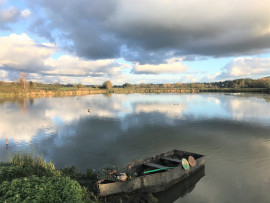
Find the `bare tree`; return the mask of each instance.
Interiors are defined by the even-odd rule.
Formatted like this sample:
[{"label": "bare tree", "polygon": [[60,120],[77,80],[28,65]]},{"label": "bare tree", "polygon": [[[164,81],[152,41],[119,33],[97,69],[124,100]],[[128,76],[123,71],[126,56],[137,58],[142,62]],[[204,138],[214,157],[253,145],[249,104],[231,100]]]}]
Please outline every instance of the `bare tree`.
[{"label": "bare tree", "polygon": [[26,73],[21,72],[20,75],[19,79],[19,83],[22,87],[23,85],[23,87],[25,91],[27,86],[26,81]]}]

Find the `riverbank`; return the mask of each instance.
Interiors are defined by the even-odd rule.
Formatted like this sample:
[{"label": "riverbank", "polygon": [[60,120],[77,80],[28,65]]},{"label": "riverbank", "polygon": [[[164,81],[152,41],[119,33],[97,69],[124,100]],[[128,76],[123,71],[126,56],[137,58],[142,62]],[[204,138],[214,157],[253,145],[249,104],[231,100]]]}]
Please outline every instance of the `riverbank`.
[{"label": "riverbank", "polygon": [[115,93],[119,94],[140,93],[194,93],[211,92],[215,92],[238,93],[265,93],[270,94],[270,88],[117,88],[105,89],[83,88],[77,89],[68,89],[50,90],[46,90],[30,89],[26,91],[0,91],[0,96],[5,97],[19,96],[28,97],[39,97],[62,96],[77,96],[95,94],[108,94]]},{"label": "riverbank", "polygon": [[3,202],[83,202],[87,203],[110,202],[120,202],[123,200],[126,202],[134,202],[135,199],[138,202],[143,202],[156,203],[157,200],[151,193],[122,195],[116,195],[108,197],[99,198],[97,195],[98,191],[97,186],[97,174],[90,169],[85,172],[87,173],[80,173],[76,172],[75,167],[60,169],[55,169],[54,164],[45,162],[40,156],[36,157],[26,152],[12,154],[10,162],[0,162],[0,201]]}]

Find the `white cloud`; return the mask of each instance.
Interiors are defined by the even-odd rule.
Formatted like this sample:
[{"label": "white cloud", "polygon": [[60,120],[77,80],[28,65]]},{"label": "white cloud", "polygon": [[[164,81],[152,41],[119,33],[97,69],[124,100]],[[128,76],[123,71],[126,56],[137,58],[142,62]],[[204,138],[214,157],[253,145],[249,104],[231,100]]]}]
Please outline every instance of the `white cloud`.
[{"label": "white cloud", "polygon": [[12,6],[7,8],[4,8],[4,4],[7,2],[4,0],[0,0],[0,30],[10,30],[10,27],[8,26],[10,23],[14,23],[18,22],[21,18],[25,18],[29,16],[31,13],[28,9],[22,10],[22,11],[17,8]]},{"label": "white cloud", "polygon": [[199,78],[195,76],[192,74],[193,75],[187,74],[189,75],[186,75],[179,80],[183,83],[198,82]]},{"label": "white cloud", "polygon": [[4,79],[8,76],[8,72],[4,70],[0,70],[0,80]]},{"label": "white cloud", "polygon": [[209,74],[200,79],[200,82],[215,82],[217,79],[218,76],[219,78],[220,74],[221,73],[216,73],[212,75]]},{"label": "white cloud", "polygon": [[208,75],[202,78],[201,81],[206,82],[204,81],[210,82],[218,80],[230,80],[242,78],[256,78],[268,76],[270,75],[270,58],[249,57],[238,57],[236,58],[235,58],[222,69],[224,70],[220,73],[217,73],[213,75]]},{"label": "white cloud", "polygon": [[12,34],[9,36],[5,37],[0,37],[0,67],[8,68],[9,69],[23,71],[32,72],[39,71],[45,68],[43,61],[55,52],[55,47],[51,46],[44,46],[40,44],[36,44],[28,35],[24,34],[18,35]]},{"label": "white cloud", "polygon": [[31,15],[31,11],[27,9],[26,9],[22,11],[21,12],[21,16],[25,18],[29,17]]},{"label": "white cloud", "polygon": [[230,76],[235,77],[242,77],[249,76],[270,74],[270,58],[262,58],[242,57],[238,57],[240,58],[235,58],[226,68]]},{"label": "white cloud", "polygon": [[51,67],[51,69],[43,72],[47,74],[57,75],[61,75],[82,76],[93,75],[97,76],[112,75],[117,75],[121,74],[121,69],[125,68],[130,66],[127,64],[119,64],[115,59],[93,60],[84,60],[78,57],[74,57],[69,55],[63,55],[57,59],[49,58],[44,61],[44,64],[49,67]]},{"label": "white cloud", "polygon": [[159,64],[155,65],[149,64],[141,65],[138,63],[136,63],[132,72],[136,74],[154,74],[173,73],[179,73],[186,72],[188,69],[188,67],[182,64],[182,58],[171,58],[167,60],[167,64]]},{"label": "white cloud", "polygon": [[[128,64],[118,62],[117,59],[84,60],[84,59],[70,55],[63,55],[58,58],[52,58],[52,55],[57,52],[57,47],[55,45],[47,43],[42,43],[38,44],[26,34],[17,35],[12,33],[10,36],[0,37],[0,68],[3,68],[9,71],[24,71],[33,74],[29,76],[31,76],[34,81],[36,76],[37,77],[44,75],[56,76],[85,77],[89,76],[101,78],[108,78],[114,76],[118,79],[121,74],[121,70],[126,68],[130,69],[132,67]],[[65,81],[68,81],[67,77]]]}]

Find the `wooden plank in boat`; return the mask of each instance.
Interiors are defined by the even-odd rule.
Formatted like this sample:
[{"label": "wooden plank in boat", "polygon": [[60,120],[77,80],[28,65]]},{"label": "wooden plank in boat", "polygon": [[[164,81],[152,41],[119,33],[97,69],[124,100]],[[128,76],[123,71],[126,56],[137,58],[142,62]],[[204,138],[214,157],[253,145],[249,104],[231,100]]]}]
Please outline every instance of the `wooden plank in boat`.
[{"label": "wooden plank in boat", "polygon": [[168,166],[165,166],[153,163],[144,163],[144,165],[149,166],[155,168],[165,168]]},{"label": "wooden plank in boat", "polygon": [[161,159],[169,161],[178,163],[182,163],[182,161],[178,159],[175,159],[167,157],[162,157]]}]

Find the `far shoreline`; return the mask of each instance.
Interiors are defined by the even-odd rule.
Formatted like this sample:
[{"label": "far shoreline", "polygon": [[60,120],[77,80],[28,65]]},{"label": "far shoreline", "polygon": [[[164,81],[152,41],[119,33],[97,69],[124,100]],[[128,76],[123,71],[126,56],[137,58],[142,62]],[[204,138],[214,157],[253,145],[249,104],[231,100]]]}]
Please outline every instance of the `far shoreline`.
[{"label": "far shoreline", "polygon": [[270,94],[270,88],[115,88],[105,89],[83,88],[80,88],[72,90],[38,90],[32,89],[25,91],[0,91],[0,97],[25,97],[29,98],[42,97],[68,96],[77,96],[97,94],[122,94],[145,93],[158,93],[156,94],[163,93],[219,93],[259,93]]}]

